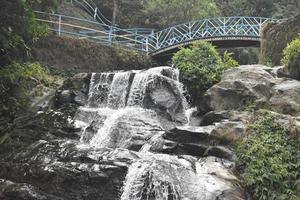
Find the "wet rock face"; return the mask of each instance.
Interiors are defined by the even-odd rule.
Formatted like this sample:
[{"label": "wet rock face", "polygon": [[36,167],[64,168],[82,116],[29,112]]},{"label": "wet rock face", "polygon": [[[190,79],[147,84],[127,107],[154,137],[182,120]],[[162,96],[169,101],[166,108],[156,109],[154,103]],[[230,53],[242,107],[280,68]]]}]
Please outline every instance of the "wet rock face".
[{"label": "wet rock face", "polygon": [[180,89],[181,86],[176,85],[179,83],[164,78],[157,76],[149,85],[146,90],[145,98],[143,103],[145,108],[156,110],[157,112],[173,121],[186,122],[184,111],[185,110],[184,103],[184,98]]},{"label": "wet rock face", "polygon": [[268,108],[274,111],[286,114],[291,114],[298,115],[300,108],[300,98],[299,100],[300,93],[299,88],[300,82],[295,80],[277,78],[276,76],[272,76],[270,69],[261,65],[245,65],[247,66],[242,66],[232,69],[226,71],[222,76],[221,82],[215,85],[206,92],[205,97],[205,102],[209,109],[217,111],[228,110],[233,110],[244,109],[251,106],[258,108]]},{"label": "wet rock face", "polygon": [[58,200],[60,199],[56,197],[45,193],[41,191],[37,188],[25,183],[22,184],[9,181],[8,180],[0,179],[0,189],[1,187],[0,194],[0,199],[15,200]]},{"label": "wet rock face", "polygon": [[83,74],[76,76],[64,85],[57,94],[56,103],[60,103],[56,110],[37,114],[16,122],[18,126],[12,129],[11,138],[13,142],[5,142],[4,146],[0,145],[0,198],[6,200],[17,199],[92,200],[100,199],[105,200],[141,200],[145,199],[158,200],[167,199],[171,200],[194,199],[214,200],[219,199],[244,199],[242,191],[237,183],[237,179],[232,173],[235,157],[229,146],[231,138],[222,137],[225,131],[230,136],[239,134],[244,130],[242,126],[246,114],[226,113],[211,113],[204,117],[205,126],[201,127],[187,126],[177,126],[185,121],[185,106],[177,71],[167,67],[161,67],[142,71],[107,73],[87,75]]},{"label": "wet rock face", "polygon": [[[88,148],[79,150],[76,146],[77,142],[73,141],[55,141],[51,142],[43,141],[38,141],[32,145],[24,152],[16,154],[13,160],[1,162],[0,171],[0,177],[6,180],[14,181],[14,184],[8,181],[0,182],[1,194],[5,200],[16,199],[35,199],[39,200],[50,199],[78,200],[87,199],[99,199],[109,200],[118,199],[119,191],[122,186],[127,170],[127,166],[135,159],[139,157],[133,153],[122,151],[115,151],[104,149],[94,149]],[[27,184],[19,184],[24,182]]]},{"label": "wet rock face", "polygon": [[119,108],[123,108],[127,106],[140,106],[144,108],[154,110],[159,114],[171,120],[183,123],[187,122],[184,114],[185,108],[185,99],[181,92],[182,86],[178,80],[178,71],[170,67],[158,67],[142,71],[110,72],[105,73],[81,74],[77,74],[72,78],[67,80],[64,85],[56,94],[56,105],[60,105],[68,103],[72,103],[81,106],[88,105],[91,107],[107,107],[115,109]]},{"label": "wet rock face", "polygon": [[[208,200],[217,199],[222,196],[226,199],[230,197],[234,200],[237,199],[245,199],[239,187],[233,186],[237,179],[230,171],[234,165],[231,162],[213,157],[209,157],[198,160],[190,156],[181,156],[183,157],[170,156],[162,154],[156,156],[149,154],[132,165],[129,169],[126,179],[126,183],[124,187],[124,191],[120,200],[165,199],[170,199],[174,200],[185,199],[199,199]],[[226,193],[226,191],[231,191],[231,193]]]},{"label": "wet rock face", "polygon": [[96,147],[120,148],[124,148],[132,150],[139,151],[142,147],[150,138],[159,133],[163,131],[160,124],[155,112],[148,110],[137,108],[127,108],[118,110],[114,113],[104,121],[104,126],[99,129],[91,141],[90,144]]}]

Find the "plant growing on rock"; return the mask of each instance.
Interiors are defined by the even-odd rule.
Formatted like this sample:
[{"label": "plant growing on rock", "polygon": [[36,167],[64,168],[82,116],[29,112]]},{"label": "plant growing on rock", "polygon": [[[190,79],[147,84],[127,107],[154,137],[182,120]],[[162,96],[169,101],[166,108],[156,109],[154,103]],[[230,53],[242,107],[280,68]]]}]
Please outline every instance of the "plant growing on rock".
[{"label": "plant growing on rock", "polygon": [[199,97],[208,89],[215,84],[221,80],[221,74],[224,70],[239,65],[236,61],[232,59],[230,53],[225,52],[223,60],[216,50],[214,46],[207,42],[203,41],[198,42],[194,42],[191,46],[187,48],[183,48],[174,55],[172,59],[173,64],[181,71],[181,78],[185,85],[186,85],[190,95],[194,101]]},{"label": "plant growing on rock", "polygon": [[232,55],[233,53],[226,51],[225,51],[223,55],[223,63],[224,69],[228,69],[230,68],[239,66],[239,63],[235,60],[232,58]]},{"label": "plant growing on rock", "polygon": [[299,146],[287,133],[287,132],[279,123],[275,122],[274,117],[269,113],[267,112],[261,116],[256,117],[253,123],[250,124],[248,128],[248,136],[239,143],[236,150],[238,159],[237,162],[237,167],[241,175],[242,184],[247,188],[254,199],[260,199],[264,200],[275,199],[298,199],[300,194],[299,187],[300,170],[299,155],[300,151]]},{"label": "plant growing on rock", "polygon": [[56,79],[48,74],[48,72],[37,63],[15,63],[15,62],[10,65],[3,67],[0,71],[0,93],[1,97],[0,104],[0,111],[1,115],[13,117],[18,111],[26,109],[32,97],[41,95],[43,90],[44,86],[55,86]]},{"label": "plant growing on rock", "polygon": [[300,35],[296,38],[289,44],[287,46],[283,51],[283,54],[284,56],[281,61],[285,66],[287,70],[291,76],[292,77],[297,79],[300,80]]}]

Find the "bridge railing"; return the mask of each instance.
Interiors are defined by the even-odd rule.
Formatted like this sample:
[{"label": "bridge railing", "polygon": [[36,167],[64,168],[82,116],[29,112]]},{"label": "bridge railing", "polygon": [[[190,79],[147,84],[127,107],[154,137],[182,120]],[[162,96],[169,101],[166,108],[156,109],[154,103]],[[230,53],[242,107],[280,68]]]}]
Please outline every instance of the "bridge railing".
[{"label": "bridge railing", "polygon": [[[100,25],[103,25],[103,27],[106,31],[110,31],[110,27],[113,26],[112,22],[104,16],[97,6],[94,2],[93,0],[66,0],[69,2],[76,6],[77,6],[86,12],[98,22],[99,22]],[[154,32],[154,29],[148,28],[132,28],[128,29],[123,29],[126,31],[141,35],[148,35]]]},{"label": "bridge railing", "polygon": [[222,17],[220,18],[214,18],[196,21],[178,25],[171,27],[155,33],[149,36],[148,40],[151,45],[150,50],[154,51],[168,47],[173,45],[195,40],[201,38],[201,39],[229,37],[248,37],[253,40],[259,40],[260,35],[262,26],[267,22],[274,21],[277,20],[267,18],[257,17]]},{"label": "bridge railing", "polygon": [[124,29],[99,23],[97,22],[63,15],[40,12],[36,12],[38,21],[48,24],[51,30],[56,32],[60,35],[69,35],[83,39],[87,39],[107,45],[117,44],[122,46],[152,54],[156,53],[169,48],[173,48],[179,45],[187,44],[195,40],[206,40],[210,41],[217,40],[252,40],[259,41],[262,27],[266,22],[275,22],[279,20],[259,17],[226,17],[206,19],[187,23],[178,25],[156,32],[152,30],[150,34],[139,34],[144,29]]},{"label": "bridge railing", "polygon": [[[56,32],[59,36],[64,35],[72,36],[76,37],[80,39],[88,39],[100,44],[110,45],[115,44],[127,47],[135,50],[147,52],[149,51],[149,46],[151,46],[147,41],[148,36],[138,34],[126,29],[122,29],[115,27],[101,24],[97,22],[63,15],[46,13],[36,11],[37,20],[48,25],[50,30]],[[101,26],[105,26],[109,31],[104,30]]]}]

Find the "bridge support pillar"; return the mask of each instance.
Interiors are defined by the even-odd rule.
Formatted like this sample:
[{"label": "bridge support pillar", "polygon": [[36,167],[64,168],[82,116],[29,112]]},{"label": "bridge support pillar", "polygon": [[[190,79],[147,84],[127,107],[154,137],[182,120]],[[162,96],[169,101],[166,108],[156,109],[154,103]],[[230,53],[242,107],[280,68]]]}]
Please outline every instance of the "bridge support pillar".
[{"label": "bridge support pillar", "polygon": [[149,50],[149,38],[147,36],[146,41],[146,52],[148,56]]},{"label": "bridge support pillar", "polygon": [[109,46],[113,45],[112,44],[112,33],[113,29],[111,25],[110,27],[108,39]]}]

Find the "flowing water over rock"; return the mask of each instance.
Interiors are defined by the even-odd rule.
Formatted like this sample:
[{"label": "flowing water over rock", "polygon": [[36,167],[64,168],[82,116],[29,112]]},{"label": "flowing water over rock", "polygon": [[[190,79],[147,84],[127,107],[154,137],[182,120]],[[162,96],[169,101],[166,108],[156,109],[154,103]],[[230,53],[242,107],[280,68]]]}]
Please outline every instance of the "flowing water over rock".
[{"label": "flowing water over rock", "polygon": [[[238,180],[230,172],[230,167],[234,164],[230,162],[224,162],[220,159],[212,157],[204,158],[199,161],[195,158],[191,156],[187,156],[179,157],[162,154],[148,154],[143,155],[143,158],[132,164],[127,175],[121,200],[181,200],[195,199],[207,200],[218,199],[222,195],[224,191],[234,190],[234,185],[232,184]],[[230,185],[229,182],[233,182]]]},{"label": "flowing water over rock", "polygon": [[206,159],[199,160],[195,157],[189,156],[181,156],[153,153],[151,151],[154,146],[159,146],[165,131],[164,131],[162,118],[166,118],[171,121],[178,121],[182,123],[189,123],[188,119],[196,109],[187,109],[187,104],[183,94],[182,86],[179,82],[179,74],[177,70],[167,67],[159,67],[144,71],[140,71],[92,74],[87,107],[80,107],[75,118],[77,122],[83,129],[81,140],[82,143],[95,148],[122,148],[135,151],[139,151],[138,156],[139,156],[129,168],[123,188],[121,200],[189,200],[204,199],[202,200],[218,199],[225,191],[234,190],[233,182],[237,180],[230,172],[230,166],[232,163],[226,165],[223,160],[210,157]]},{"label": "flowing water over rock", "polygon": [[182,86],[178,80],[179,76],[177,70],[169,67],[159,67],[143,71],[116,72],[114,73],[93,73],[91,77],[87,106],[79,108],[78,112],[75,118],[77,124],[81,124],[83,131],[81,141],[96,147],[123,148],[138,150],[154,135],[163,131],[158,115],[165,116],[175,121],[187,122],[185,112],[187,104],[182,93]]},{"label": "flowing water over rock", "polygon": [[[85,90],[76,87],[76,92],[66,88],[60,92],[65,102],[76,102],[67,100],[77,92],[82,98],[79,105],[85,105],[78,108],[73,118],[64,115],[65,111],[53,113],[49,119],[55,129],[50,131],[41,129],[42,134],[32,136],[34,141],[26,145],[25,150],[10,154],[0,166],[0,185],[0,200],[3,195],[10,198],[4,200],[17,199],[22,195],[28,199],[91,200],[199,200],[240,200],[244,198],[238,186],[236,177],[231,172],[234,165],[230,160],[234,157],[231,152],[221,146],[211,147],[212,144],[220,144],[219,140],[211,135],[215,126],[197,127],[186,126],[192,121],[188,118],[193,115],[195,109],[188,110],[182,85],[179,81],[179,71],[170,67],[158,67],[140,71],[126,71],[88,74],[84,75],[90,82],[85,82]],[[36,115],[37,121],[43,123],[36,127],[45,127],[42,115]],[[22,138],[26,142],[28,133]],[[66,124],[61,126],[62,121]],[[45,113],[45,117],[50,117]]]}]

